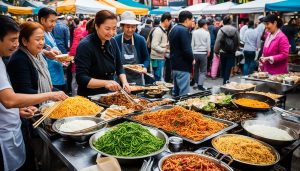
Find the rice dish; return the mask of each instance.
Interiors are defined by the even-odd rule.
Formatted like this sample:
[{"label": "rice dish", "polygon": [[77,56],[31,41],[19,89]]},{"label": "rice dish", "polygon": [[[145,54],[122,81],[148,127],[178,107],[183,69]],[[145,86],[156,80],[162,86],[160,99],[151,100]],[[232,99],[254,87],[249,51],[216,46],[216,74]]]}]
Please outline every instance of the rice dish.
[{"label": "rice dish", "polygon": [[87,128],[91,127],[96,125],[96,122],[91,120],[72,120],[74,121],[70,121],[65,123],[60,126],[59,130],[65,132],[73,132]]},{"label": "rice dish", "polygon": [[258,125],[249,125],[251,126],[247,126],[246,129],[247,131],[255,135],[270,139],[274,140],[285,141],[293,140],[294,138],[285,131],[281,129],[274,127],[270,126]]}]

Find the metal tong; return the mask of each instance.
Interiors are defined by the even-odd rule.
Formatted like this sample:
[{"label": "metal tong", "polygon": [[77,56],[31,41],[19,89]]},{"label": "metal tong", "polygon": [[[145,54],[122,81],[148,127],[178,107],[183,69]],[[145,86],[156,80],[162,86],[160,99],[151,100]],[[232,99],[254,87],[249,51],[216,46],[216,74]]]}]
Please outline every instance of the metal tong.
[{"label": "metal tong", "polygon": [[120,91],[124,96],[125,94],[125,96],[129,101],[135,105],[139,106],[143,108],[145,107],[141,105],[137,102],[123,89],[121,89]]}]

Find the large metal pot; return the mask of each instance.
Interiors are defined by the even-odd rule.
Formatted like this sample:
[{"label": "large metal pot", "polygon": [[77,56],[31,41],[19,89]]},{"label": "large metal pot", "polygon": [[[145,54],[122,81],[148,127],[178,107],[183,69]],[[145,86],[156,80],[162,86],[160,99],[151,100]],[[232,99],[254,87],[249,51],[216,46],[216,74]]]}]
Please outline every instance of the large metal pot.
[{"label": "large metal pot", "polygon": [[167,135],[163,132],[158,129],[144,126],[143,127],[147,129],[155,136],[165,141],[165,143],[163,147],[159,150],[155,152],[151,153],[147,155],[141,156],[127,157],[129,156],[121,156],[111,155],[101,151],[94,147],[93,143],[107,132],[111,130],[113,128],[105,128],[101,130],[95,134],[90,138],[89,143],[91,148],[96,151],[102,155],[110,157],[113,157],[123,161],[126,160],[134,160],[143,159],[149,157],[154,156],[166,150],[168,146],[169,142]]},{"label": "large metal pot", "polygon": [[75,117],[67,117],[60,119],[56,120],[52,125],[52,129],[64,137],[71,139],[77,142],[82,142],[86,141],[94,134],[107,126],[107,123],[100,125],[92,131],[85,133],[78,133],[76,134],[68,133],[60,131],[60,126],[65,123],[76,120],[91,120],[96,122],[97,123],[104,121],[103,119],[97,117],[85,116],[77,116]]},{"label": "large metal pot", "polygon": [[232,164],[232,167],[239,168],[249,168],[246,170],[263,170],[272,168],[273,166],[279,162],[280,158],[280,156],[276,149],[270,145],[266,143],[259,140],[257,140],[253,138],[241,135],[235,134],[224,134],[222,135],[221,135],[212,139],[212,145],[218,152],[222,153],[223,152],[219,151],[215,144],[215,141],[219,138],[225,137],[228,136],[238,136],[254,140],[259,142],[270,149],[273,154],[276,158],[276,159],[273,163],[269,164],[257,164],[246,162],[236,159],[233,157],[232,157],[234,161]]},{"label": "large metal pot", "polygon": [[[281,147],[286,146],[291,144],[298,139],[299,139],[299,135],[292,129],[288,127],[281,124],[274,124],[273,122],[258,120],[246,120],[241,123],[242,126],[252,137],[260,140],[274,146]],[[258,135],[254,133],[248,131],[247,128],[248,126],[252,126],[250,125],[261,125],[274,127],[285,131],[294,139],[290,140],[278,140],[266,138]]]},{"label": "large metal pot", "polygon": [[163,171],[162,168],[163,165],[165,160],[166,160],[171,157],[175,156],[192,155],[198,156],[207,160],[216,164],[220,167],[224,169],[224,171],[235,171],[230,167],[229,166],[229,165],[224,163],[224,162],[220,161],[224,158],[220,157],[222,158],[219,160],[204,154],[194,153],[196,152],[179,152],[177,153],[170,154],[166,156],[165,156],[159,160],[158,166],[160,171]]}]

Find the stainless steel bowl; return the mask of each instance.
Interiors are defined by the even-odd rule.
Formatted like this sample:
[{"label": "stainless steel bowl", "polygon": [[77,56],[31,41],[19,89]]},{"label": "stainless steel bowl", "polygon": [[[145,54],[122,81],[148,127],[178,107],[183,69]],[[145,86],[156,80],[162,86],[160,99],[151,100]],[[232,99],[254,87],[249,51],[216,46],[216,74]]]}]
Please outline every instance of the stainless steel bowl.
[{"label": "stainless steel bowl", "polygon": [[71,139],[77,142],[83,142],[88,140],[91,136],[99,131],[100,131],[107,126],[107,123],[100,125],[92,131],[85,133],[80,133],[76,134],[61,132],[60,130],[60,126],[65,123],[76,120],[89,120],[94,121],[97,123],[98,123],[105,120],[102,119],[97,117],[87,116],[78,116],[74,117],[67,117],[60,119],[56,120],[52,125],[52,129],[64,137]]},{"label": "stainless steel bowl", "polygon": [[[241,124],[244,129],[245,130],[253,137],[269,144],[275,146],[284,146],[288,145],[292,143],[298,139],[299,139],[299,135],[292,129],[288,127],[281,124],[274,124],[273,122],[258,120],[245,120],[247,121],[243,121]],[[293,137],[293,140],[278,140],[266,138],[255,134],[256,133],[249,132],[247,129],[248,126],[252,126],[250,125],[262,125],[274,127],[285,131],[291,136]]]},{"label": "stainless steel bowl", "polygon": [[120,156],[112,155],[105,153],[101,151],[100,151],[94,147],[93,142],[94,142],[102,136],[107,132],[111,130],[114,127],[110,128],[106,128],[101,130],[97,133],[92,136],[89,141],[90,147],[94,150],[101,154],[102,155],[112,157],[114,157],[118,159],[125,160],[133,160],[146,158],[152,156],[154,156],[164,151],[168,147],[169,141],[167,135],[163,132],[155,128],[154,128],[143,126],[143,127],[147,129],[155,136],[165,141],[165,143],[163,147],[159,150],[155,152],[148,154],[149,155],[131,157],[125,156]]},{"label": "stainless steel bowl", "polygon": [[212,157],[208,156],[204,154],[200,154],[192,152],[179,152],[177,153],[170,154],[166,156],[165,156],[159,160],[158,166],[160,171],[162,171],[162,168],[164,161],[171,157],[175,156],[188,155],[195,155],[208,160],[209,161],[214,163],[218,165],[226,171],[234,171],[233,169],[223,162]]},{"label": "stainless steel bowl", "polygon": [[[234,160],[233,165],[239,165],[243,167],[248,167],[248,166],[256,168],[268,168],[273,166],[279,162],[280,158],[280,156],[276,149],[270,145],[262,141],[249,137],[241,135],[235,134],[224,134],[222,135],[221,135],[212,139],[212,145],[216,150],[222,154],[223,154],[222,152],[218,150],[218,149],[215,145],[215,141],[219,138],[229,136],[238,136],[254,140],[259,142],[270,149],[271,149],[271,151],[276,158],[276,159],[273,163],[269,164],[257,164],[246,162],[236,159],[232,156],[232,157]],[[235,163],[236,162],[238,163]]]}]

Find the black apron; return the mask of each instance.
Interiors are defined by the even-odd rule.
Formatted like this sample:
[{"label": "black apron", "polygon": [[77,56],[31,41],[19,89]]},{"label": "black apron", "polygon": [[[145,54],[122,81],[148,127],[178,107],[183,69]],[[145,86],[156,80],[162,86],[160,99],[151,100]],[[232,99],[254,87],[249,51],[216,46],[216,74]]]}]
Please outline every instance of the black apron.
[{"label": "black apron", "polygon": [[[123,65],[130,64],[138,64],[137,52],[135,47],[134,44],[134,40],[132,35],[132,44],[127,44],[123,42],[124,40],[123,35],[122,33],[122,43],[121,41],[122,47],[122,51],[121,58]],[[144,83],[143,78],[143,74],[138,73],[134,71],[127,69],[125,69],[125,72],[128,83],[135,83],[138,85],[143,85]]]}]

